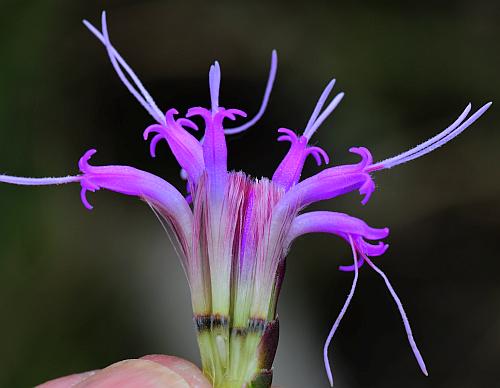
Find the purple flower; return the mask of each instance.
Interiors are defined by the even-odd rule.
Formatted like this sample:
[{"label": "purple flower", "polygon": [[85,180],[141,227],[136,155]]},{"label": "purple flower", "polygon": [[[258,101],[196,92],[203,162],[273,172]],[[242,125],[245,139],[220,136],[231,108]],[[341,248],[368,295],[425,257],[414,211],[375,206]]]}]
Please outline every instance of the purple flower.
[{"label": "purple flower", "polygon": [[[252,179],[242,172],[227,171],[226,136],[243,131],[255,124],[265,111],[276,75],[277,57],[273,51],[269,77],[260,111],[243,126],[227,129],[226,122],[247,115],[239,109],[224,108],[219,105],[220,67],[216,61],[209,71],[210,108],[193,107],[182,118],[174,107],[163,114],[138,78],[110,42],[104,12],[102,18],[102,32],[85,21],[85,25],[103,44],[120,79],[156,122],[144,130],[144,140],[150,139],[150,154],[155,158],[157,142],[166,141],[182,169],[182,175],[187,181],[187,197],[159,176],[127,166],[94,166],[88,163],[95,150],[89,150],[81,158],[78,165],[82,174],[58,178],[26,178],[0,175],[0,182],[23,185],[46,185],[76,183],[81,184],[81,200],[86,208],[92,209],[87,193],[103,189],[137,197],[143,200],[164,220],[174,233],[191,291],[193,309],[204,372],[216,387],[251,386],[258,383],[269,387],[272,377],[272,365],[277,344],[278,326],[276,308],[285,269],[285,260],[289,247],[297,237],[310,233],[330,233],[343,238],[352,248],[353,264],[338,267],[341,271],[354,272],[354,279],[347,299],[327,338],[324,348],[324,359],[329,381],[334,384],[328,358],[328,347],[353,296],[357,282],[359,269],[365,262],[382,277],[400,312],[411,348],[423,373],[427,376],[427,369],[415,342],[403,307],[387,277],[371,259],[381,255],[389,248],[382,240],[388,236],[389,228],[372,228],[363,221],[346,214],[326,211],[305,211],[308,205],[355,191],[361,193],[363,206],[368,202],[375,189],[372,174],[377,171],[388,169],[424,155],[441,146],[460,134],[489,108],[491,103],[486,104],[468,118],[471,108],[470,104],[453,124],[429,140],[399,155],[374,163],[370,151],[362,146],[349,149],[361,159],[358,163],[325,168],[314,176],[300,180],[306,158],[311,155],[319,166],[330,162],[324,149],[307,145],[316,131],[342,100],[344,93],[339,93],[324,107],[336,81],[330,81],[321,95],[307,124],[300,135],[290,129],[280,128],[278,141],[290,141],[290,149],[271,178]],[[205,126],[201,140],[190,132],[199,130],[190,118],[194,116],[201,116]]]}]

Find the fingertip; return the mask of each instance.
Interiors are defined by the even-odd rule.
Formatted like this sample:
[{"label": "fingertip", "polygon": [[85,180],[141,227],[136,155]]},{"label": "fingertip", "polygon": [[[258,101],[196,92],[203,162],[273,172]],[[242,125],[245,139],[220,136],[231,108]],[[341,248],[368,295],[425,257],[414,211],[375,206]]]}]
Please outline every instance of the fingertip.
[{"label": "fingertip", "polygon": [[92,371],[74,374],[67,376],[61,377],[36,386],[36,388],[67,388],[72,387],[78,384],[88,378],[92,376],[98,372],[98,370],[94,370],[96,371]]},{"label": "fingertip", "polygon": [[194,364],[188,361],[178,357],[158,354],[151,355],[146,355],[140,359],[145,360],[152,361],[172,370],[184,378],[191,388],[211,388],[211,385],[198,367]]},{"label": "fingertip", "polygon": [[110,388],[114,387],[127,388],[132,388],[136,387],[149,388],[174,387],[179,388],[193,388],[180,374],[171,369],[153,361],[140,359],[131,359],[118,362],[107,367],[99,371],[93,375],[71,386],[60,386],[55,388]]}]

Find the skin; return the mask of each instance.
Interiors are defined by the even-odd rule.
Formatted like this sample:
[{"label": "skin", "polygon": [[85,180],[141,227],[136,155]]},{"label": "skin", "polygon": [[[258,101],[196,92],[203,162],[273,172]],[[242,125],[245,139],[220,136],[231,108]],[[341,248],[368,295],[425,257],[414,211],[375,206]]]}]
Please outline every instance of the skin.
[{"label": "skin", "polygon": [[192,363],[174,356],[158,355],[149,355],[138,359],[133,359],[121,361],[113,364],[103,369],[71,375],[49,381],[38,386],[38,388],[110,388],[118,387],[129,388],[135,387],[152,388],[163,388],[167,387],[178,388],[210,388],[211,386],[200,370]]}]

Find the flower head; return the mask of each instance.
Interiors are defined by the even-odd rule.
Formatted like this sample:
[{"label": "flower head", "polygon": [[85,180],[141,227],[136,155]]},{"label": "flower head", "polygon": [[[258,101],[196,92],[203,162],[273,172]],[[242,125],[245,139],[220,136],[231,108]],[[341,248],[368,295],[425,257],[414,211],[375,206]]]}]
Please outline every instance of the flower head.
[{"label": "flower head", "polygon": [[[412,350],[423,373],[427,375],[427,369],[415,342],[403,307],[387,277],[371,259],[383,255],[389,246],[382,241],[389,235],[389,228],[373,228],[361,220],[343,213],[324,211],[304,211],[311,204],[356,191],[362,196],[361,204],[366,204],[375,190],[372,173],[399,165],[426,154],[457,136],[485,112],[492,103],[485,105],[467,119],[471,109],[470,104],[451,126],[422,144],[396,156],[374,163],[370,151],[364,147],[354,147],[349,150],[362,160],[356,163],[325,168],[311,177],[301,180],[305,159],[312,155],[319,166],[330,163],[328,155],[322,148],[308,144],[312,136],[338,105],[345,94],[339,93],[324,107],[335,84],[335,79],[328,83],[301,134],[280,127],[278,141],[290,141],[290,149],[270,179],[253,179],[241,172],[227,171],[226,136],[243,131],[255,124],[265,111],[276,75],[277,57],[273,51],[270,72],[261,107],[256,115],[240,127],[226,128],[227,122],[246,115],[242,110],[219,106],[220,66],[216,61],[209,69],[210,107],[191,107],[183,118],[175,108],[168,109],[164,115],[136,75],[110,42],[104,12],[101,32],[85,20],[85,24],[103,44],[120,79],[156,122],[144,130],[144,139],[150,141],[150,156],[155,157],[157,143],[165,139],[178,162],[187,181],[187,197],[159,176],[127,166],[92,166],[89,161],[95,150],[86,151],[78,163],[81,174],[59,178],[25,178],[0,175],[0,182],[24,185],[40,185],[81,183],[81,201],[87,209],[92,209],[87,193],[103,189],[137,197],[148,203],[170,226],[180,247],[181,259],[189,283],[204,372],[216,386],[251,386],[258,381],[265,386],[271,385],[273,359],[277,344],[278,323],[276,309],[284,273],[286,256],[291,243],[301,235],[312,233],[327,233],[339,236],[351,246],[354,264],[339,266],[340,271],[354,272],[354,279],[347,299],[325,343],[324,356],[329,381],[334,384],[328,360],[328,347],[354,293],[357,284],[359,267],[366,263],[383,278],[400,312]],[[203,137],[196,137],[191,131],[198,131],[197,125],[189,119],[200,115],[204,122]]]}]

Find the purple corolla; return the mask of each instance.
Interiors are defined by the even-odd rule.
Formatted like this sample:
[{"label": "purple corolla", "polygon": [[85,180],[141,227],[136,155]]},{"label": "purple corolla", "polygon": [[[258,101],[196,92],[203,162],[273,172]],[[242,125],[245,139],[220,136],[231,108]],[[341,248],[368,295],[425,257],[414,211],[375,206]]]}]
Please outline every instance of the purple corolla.
[{"label": "purple corolla", "polygon": [[[203,370],[215,387],[269,387],[272,379],[272,366],[278,338],[277,302],[285,270],[285,260],[289,247],[297,237],[310,233],[329,233],[343,238],[352,247],[353,265],[339,266],[340,270],[354,272],[353,283],[347,299],[327,338],[324,348],[324,360],[329,381],[334,384],[328,358],[328,346],[355,292],[359,269],[365,262],[382,277],[400,312],[412,351],[423,373],[427,376],[427,369],[415,342],[403,307],[387,277],[374,263],[372,258],[382,255],[389,246],[381,241],[389,235],[389,228],[373,228],[361,220],[346,214],[327,211],[305,211],[308,205],[355,191],[362,195],[361,203],[366,205],[375,189],[372,173],[399,165],[426,154],[457,136],[476,120],[491,106],[489,102],[469,117],[470,104],[453,124],[429,140],[399,155],[374,163],[370,151],[362,146],[349,149],[361,159],[358,163],[325,168],[314,176],[300,180],[306,157],[312,156],[319,166],[330,162],[324,149],[307,145],[316,131],[342,100],[344,93],[339,93],[325,106],[336,81],[330,81],[321,95],[306,126],[300,135],[290,129],[280,128],[278,141],[290,141],[290,149],[271,178],[253,179],[241,172],[227,171],[227,152],[225,136],[243,131],[255,124],[265,111],[276,75],[277,57],[273,51],[269,77],[259,112],[241,127],[226,128],[227,121],[246,116],[242,110],[221,107],[219,103],[220,67],[216,61],[209,71],[210,108],[193,107],[182,118],[174,107],[163,113],[132,70],[112,45],[107,30],[105,14],[102,14],[102,32],[85,21],[85,25],[103,44],[120,79],[156,122],[144,130],[144,140],[150,139],[150,154],[155,158],[157,142],[166,141],[182,169],[182,175],[187,181],[187,193],[183,194],[162,178],[126,165],[92,166],[89,161],[95,150],[88,150],[79,161],[80,174],[57,178],[28,178],[0,175],[0,182],[23,185],[54,185],[78,182],[81,186],[81,200],[86,208],[92,209],[87,193],[103,189],[138,197],[147,203],[173,231],[190,288]],[[191,134],[199,128],[190,118],[200,115],[205,127],[202,137]]]}]

